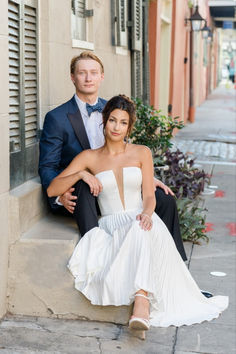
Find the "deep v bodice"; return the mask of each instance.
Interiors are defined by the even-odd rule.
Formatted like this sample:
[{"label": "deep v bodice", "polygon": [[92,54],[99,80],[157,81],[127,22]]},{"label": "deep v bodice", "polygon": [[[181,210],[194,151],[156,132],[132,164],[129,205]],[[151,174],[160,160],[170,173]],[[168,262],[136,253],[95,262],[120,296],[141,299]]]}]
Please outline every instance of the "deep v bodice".
[{"label": "deep v bodice", "polygon": [[[102,217],[104,216],[130,210],[138,209],[142,209],[141,187],[142,183],[142,173],[140,167],[123,167],[123,188],[119,188],[118,187],[116,177],[113,170],[108,170],[102,171],[96,174],[96,177],[99,179],[103,186],[103,190],[98,197],[98,201]],[[124,201],[124,206],[121,199],[120,190],[122,189],[123,193]]]}]

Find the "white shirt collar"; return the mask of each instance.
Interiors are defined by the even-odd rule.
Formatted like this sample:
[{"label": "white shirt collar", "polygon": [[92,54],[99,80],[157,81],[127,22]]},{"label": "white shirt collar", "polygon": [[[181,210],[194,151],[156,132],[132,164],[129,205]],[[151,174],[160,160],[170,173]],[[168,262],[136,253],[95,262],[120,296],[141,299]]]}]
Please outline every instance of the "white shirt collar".
[{"label": "white shirt collar", "polygon": [[[80,109],[81,113],[84,112],[82,113],[86,113],[86,115],[88,115],[87,112],[86,106],[86,102],[82,101],[77,95],[75,92],[74,97],[75,99],[79,109]],[[93,104],[93,105],[97,104],[98,100],[98,96],[96,100]]]}]

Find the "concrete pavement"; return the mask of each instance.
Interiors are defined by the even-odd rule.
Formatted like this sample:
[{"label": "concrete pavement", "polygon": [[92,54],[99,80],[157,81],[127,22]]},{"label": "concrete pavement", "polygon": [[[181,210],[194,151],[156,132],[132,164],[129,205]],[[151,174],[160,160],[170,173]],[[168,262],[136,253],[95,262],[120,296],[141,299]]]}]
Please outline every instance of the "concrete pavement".
[{"label": "concrete pavement", "polygon": [[[218,319],[189,327],[151,328],[144,342],[132,336],[126,326],[118,325],[111,323],[29,317],[25,316],[17,317],[9,315],[0,322],[0,354],[30,353],[98,353],[109,354],[113,353],[182,354],[198,353],[211,354],[231,354],[236,353],[236,317],[235,292],[236,226],[235,222],[236,208],[236,193],[235,180],[236,156],[228,154],[225,159],[220,153],[216,156],[212,156],[210,147],[207,152],[189,144],[187,149],[191,148],[192,153],[207,171],[213,173],[211,184],[217,186],[215,193],[204,197],[207,210],[207,233],[211,242],[192,246],[189,242],[185,245],[188,254],[190,270],[201,289],[205,289],[220,295],[227,295],[231,298],[229,307]],[[175,140],[176,147],[183,140],[192,142],[223,143],[232,146],[231,152],[235,147],[235,91],[221,86],[216,90],[202,106],[197,109],[195,124],[188,125],[184,130],[180,131]],[[217,277],[210,274],[213,270],[226,273],[225,277]],[[209,136],[218,137],[210,141]]]}]

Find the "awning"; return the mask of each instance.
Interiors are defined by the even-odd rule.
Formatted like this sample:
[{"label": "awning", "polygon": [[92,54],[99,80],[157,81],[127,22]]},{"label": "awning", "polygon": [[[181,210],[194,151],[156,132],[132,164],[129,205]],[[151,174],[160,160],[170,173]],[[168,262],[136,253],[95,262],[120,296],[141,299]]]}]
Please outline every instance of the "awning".
[{"label": "awning", "polygon": [[[236,28],[236,0],[208,0],[208,4],[210,8],[210,13],[213,18],[215,22],[215,26],[218,27],[224,27],[229,28],[229,23],[232,22],[232,27],[230,28]],[[226,22],[228,27],[226,27]]]}]

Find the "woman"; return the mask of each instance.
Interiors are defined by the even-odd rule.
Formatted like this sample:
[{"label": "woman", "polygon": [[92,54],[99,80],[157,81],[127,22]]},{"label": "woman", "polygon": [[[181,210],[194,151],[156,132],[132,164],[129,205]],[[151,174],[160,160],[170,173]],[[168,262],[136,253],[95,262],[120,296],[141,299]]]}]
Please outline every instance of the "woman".
[{"label": "woman", "polygon": [[130,305],[134,300],[134,309],[129,324],[130,328],[148,330],[150,325],[165,327],[172,325],[179,326],[185,324],[189,325],[218,317],[221,312],[228,306],[228,297],[218,296],[207,299],[203,296],[177,251],[173,239],[161,219],[154,213],[155,201],[153,179],[153,165],[151,152],[147,147],[128,143],[128,137],[135,121],[135,108],[133,102],[124,95],[118,95],[108,101],[103,112],[103,118],[105,141],[105,146],[95,150],[87,150],[80,153],[62,173],[54,179],[48,188],[48,197],[61,195],[72,186],[81,179],[89,185],[92,194],[97,197],[102,216],[99,221],[99,225],[88,232],[78,243],[69,262],[68,266],[75,279],[75,287],[81,292],[95,305]]}]

